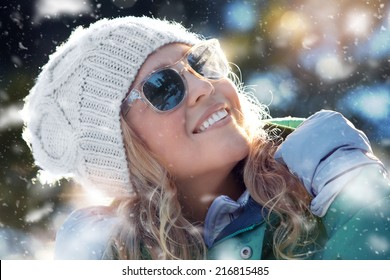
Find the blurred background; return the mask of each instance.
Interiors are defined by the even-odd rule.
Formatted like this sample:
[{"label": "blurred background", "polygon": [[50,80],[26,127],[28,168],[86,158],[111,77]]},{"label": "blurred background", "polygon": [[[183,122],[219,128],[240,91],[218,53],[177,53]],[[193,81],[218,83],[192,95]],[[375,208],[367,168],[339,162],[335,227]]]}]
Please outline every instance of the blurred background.
[{"label": "blurred background", "polygon": [[173,0],[167,1],[149,0],[11,0],[0,2],[0,218],[0,259],[51,259],[56,231],[69,213],[76,208],[96,203],[105,203],[104,198],[85,193],[79,186],[63,180],[53,185],[43,184],[35,179],[37,171],[28,147],[21,138],[22,124],[19,112],[23,105],[23,101],[40,70],[56,47],[67,38],[75,27],[81,25],[87,26],[100,18],[133,15],[147,15],[179,21],[185,26],[208,37],[218,37],[229,59],[240,67],[244,83],[251,86],[260,100],[269,106],[271,115],[275,117],[291,116],[306,117],[323,108],[340,111],[368,135],[375,153],[390,169],[390,3],[386,0],[329,0],[325,1],[307,0]]}]

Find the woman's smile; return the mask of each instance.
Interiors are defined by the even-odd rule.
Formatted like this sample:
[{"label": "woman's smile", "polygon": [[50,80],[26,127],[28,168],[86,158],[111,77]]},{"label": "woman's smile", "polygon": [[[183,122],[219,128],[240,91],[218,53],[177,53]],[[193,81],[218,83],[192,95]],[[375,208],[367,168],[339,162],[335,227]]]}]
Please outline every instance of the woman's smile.
[{"label": "woman's smile", "polygon": [[[178,108],[171,112],[161,114],[146,106],[140,101],[136,101],[126,117],[133,128],[152,152],[177,180],[204,176],[212,170],[214,174],[221,172],[226,176],[238,162],[247,156],[248,152],[247,136],[240,125],[240,113],[241,106],[236,87],[229,79],[210,80],[196,75],[187,69],[181,74],[187,85],[187,95]],[[142,79],[157,68],[170,63],[179,59],[188,51],[189,46],[181,44],[171,44],[163,47],[151,55],[140,69],[141,74],[136,81]]]},{"label": "woman's smile", "polygon": [[[209,130],[210,129],[222,126],[226,124],[231,121],[231,116],[230,118],[229,110],[225,107],[219,108],[215,109],[216,106],[213,106],[203,114],[203,115],[199,121],[194,132],[196,134],[202,133]],[[211,111],[212,113],[209,112]]]}]

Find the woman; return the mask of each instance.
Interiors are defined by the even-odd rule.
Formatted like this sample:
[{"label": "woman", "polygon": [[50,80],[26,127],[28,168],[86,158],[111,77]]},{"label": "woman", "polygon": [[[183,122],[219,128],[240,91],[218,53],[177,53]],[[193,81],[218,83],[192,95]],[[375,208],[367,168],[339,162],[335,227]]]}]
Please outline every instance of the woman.
[{"label": "woman", "polygon": [[[61,228],[56,239],[56,258],[75,259],[201,259],[208,258],[279,259],[302,258],[327,259],[341,258],[388,259],[390,241],[386,230],[389,226],[389,182],[381,162],[374,157],[366,136],[339,114],[331,111],[322,111],[307,119],[284,140],[275,135],[275,126],[267,118],[265,108],[257,103],[233,75],[217,40],[206,40],[186,30],[180,24],[143,17],[126,17],[112,20],[101,20],[86,29],[78,28],[64,45],[58,48],[44,68],[26,101],[25,112],[26,129],[23,136],[31,146],[37,165],[54,176],[73,178],[84,186],[98,188],[114,199],[110,207],[99,206],[74,211]],[[358,194],[368,192],[361,201]]]}]

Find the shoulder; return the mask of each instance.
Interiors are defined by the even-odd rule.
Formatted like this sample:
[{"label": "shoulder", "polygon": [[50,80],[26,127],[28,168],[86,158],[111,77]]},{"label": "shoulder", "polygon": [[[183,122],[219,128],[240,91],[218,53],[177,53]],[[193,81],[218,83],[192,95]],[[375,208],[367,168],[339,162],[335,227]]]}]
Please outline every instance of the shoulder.
[{"label": "shoulder", "polygon": [[[306,119],[298,126],[294,135],[298,134],[303,134],[304,132],[316,135],[320,134],[322,139],[325,138],[334,136],[336,135],[327,135],[323,132],[335,132],[338,136],[342,134],[346,132],[348,135],[343,135],[343,139],[347,139],[348,136],[353,136],[356,134],[361,134],[361,131],[357,130],[351,122],[340,113],[335,111],[329,110],[322,110],[315,113]],[[342,133],[340,131],[341,128]]]},{"label": "shoulder", "polygon": [[354,125],[341,114],[335,111],[323,110],[311,116],[299,125],[286,139],[280,146],[275,154],[275,158],[291,167],[292,163],[302,163],[302,158],[307,166],[315,166],[327,157],[337,151],[350,155],[350,151],[354,149],[365,152],[372,153],[371,146],[367,137],[363,132],[355,128]]},{"label": "shoulder", "polygon": [[294,132],[287,136],[285,140],[278,148],[274,156],[276,160],[286,165],[293,174],[300,178],[306,189],[313,197],[311,205],[311,209],[315,215],[322,216],[325,214],[330,204],[345,185],[350,180],[355,176],[358,168],[370,164],[379,165],[381,169],[383,165],[373,154],[372,149],[368,138],[362,131],[355,128],[353,124],[338,112],[325,110],[316,113],[307,119],[296,128]]},{"label": "shoulder", "polygon": [[54,255],[55,259],[100,259],[102,258],[110,238],[112,230],[119,221],[112,208],[104,206],[96,206],[77,210],[71,213],[59,230],[56,237],[55,251]]}]

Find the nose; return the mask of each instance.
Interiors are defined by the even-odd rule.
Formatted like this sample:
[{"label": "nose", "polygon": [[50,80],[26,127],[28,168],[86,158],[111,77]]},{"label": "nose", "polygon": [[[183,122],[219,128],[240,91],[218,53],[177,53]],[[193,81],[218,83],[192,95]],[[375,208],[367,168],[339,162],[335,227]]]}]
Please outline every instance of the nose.
[{"label": "nose", "polygon": [[196,104],[205,98],[213,94],[215,89],[214,86],[211,81],[196,74],[191,71],[193,70],[187,69],[183,69],[182,71],[182,75],[185,79],[187,84],[187,102],[189,106],[192,106]]}]

